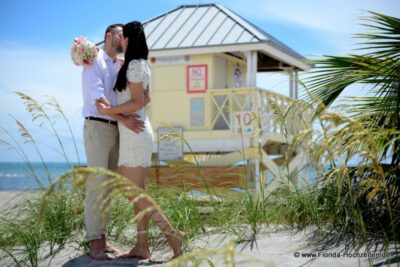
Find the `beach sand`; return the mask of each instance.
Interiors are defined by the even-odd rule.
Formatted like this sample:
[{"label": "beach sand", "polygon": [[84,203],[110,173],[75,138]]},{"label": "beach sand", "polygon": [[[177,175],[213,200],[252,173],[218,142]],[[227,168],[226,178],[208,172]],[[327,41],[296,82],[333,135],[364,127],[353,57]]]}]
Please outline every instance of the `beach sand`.
[{"label": "beach sand", "polygon": [[[368,266],[368,257],[364,256],[358,257],[355,255],[346,255],[336,256],[345,248],[343,246],[317,251],[319,247],[307,245],[309,238],[312,233],[312,229],[304,229],[295,231],[284,226],[266,226],[261,229],[254,242],[243,242],[236,245],[235,261],[237,266],[253,267],[258,266],[318,266],[316,267],[345,266],[351,267],[358,266]],[[45,266],[82,267],[91,266],[95,267],[110,266],[161,266],[167,261],[166,254],[159,252],[153,253],[151,260],[125,259],[116,259],[108,261],[96,261],[91,259],[76,248],[68,245],[53,258],[42,260],[38,266]],[[191,251],[199,248],[214,249],[226,248],[230,239],[230,236],[219,234],[212,234],[200,237],[191,244]],[[3,215],[7,208],[27,198],[31,197],[33,193],[28,193],[1,191],[0,194],[1,203],[0,208],[0,215]],[[216,266],[225,266],[223,257],[214,255],[210,257]],[[372,265],[377,266],[384,265],[385,258],[380,257],[372,261]],[[0,266],[14,266],[6,264],[5,260],[0,260]],[[311,256],[307,257],[304,253],[311,253],[316,252],[315,258]],[[209,266],[205,261],[203,266]],[[45,247],[43,253],[47,252]]]},{"label": "beach sand", "polygon": [[24,201],[35,195],[37,193],[30,191],[31,192],[19,191],[0,191],[0,215],[4,213],[8,209],[12,207],[21,201]]}]

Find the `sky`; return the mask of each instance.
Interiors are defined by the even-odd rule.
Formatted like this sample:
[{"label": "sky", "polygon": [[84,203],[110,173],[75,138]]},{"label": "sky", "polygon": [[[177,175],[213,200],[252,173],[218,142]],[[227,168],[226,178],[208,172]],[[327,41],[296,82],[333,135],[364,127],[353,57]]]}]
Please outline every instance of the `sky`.
[{"label": "sky", "polygon": [[[39,157],[33,145],[25,142],[19,138],[18,129],[12,116],[24,123],[34,138],[45,161],[65,161],[56,137],[47,125],[40,126],[40,119],[32,123],[30,115],[21,101],[14,92],[21,91],[31,96],[39,102],[43,103],[54,97],[62,108],[71,126],[78,149],[79,159],[85,163],[82,135],[82,123],[81,68],[73,65],[69,54],[72,41],[76,36],[84,36],[93,42],[102,41],[106,26],[115,23],[126,23],[134,20],[145,21],[184,4],[211,3],[202,1],[149,0],[145,1],[123,0],[116,1],[92,0],[61,0],[57,1],[45,0],[1,0],[0,5],[0,131],[0,161],[24,161],[20,154],[6,144],[1,144],[5,141],[11,143],[13,138],[17,140],[30,160],[37,161]],[[361,17],[365,17],[369,10],[393,16],[400,17],[400,0],[249,0],[243,1],[231,0],[216,2],[224,5],[306,57],[313,58],[322,55],[343,55],[355,48],[351,35],[363,31],[363,27],[359,25]],[[257,77],[257,86],[288,95],[288,78],[281,74],[268,75],[260,73]],[[70,161],[76,162],[78,159],[69,130],[65,122],[59,118],[54,125],[63,144]],[[360,92],[352,90],[347,95],[356,95]]]}]

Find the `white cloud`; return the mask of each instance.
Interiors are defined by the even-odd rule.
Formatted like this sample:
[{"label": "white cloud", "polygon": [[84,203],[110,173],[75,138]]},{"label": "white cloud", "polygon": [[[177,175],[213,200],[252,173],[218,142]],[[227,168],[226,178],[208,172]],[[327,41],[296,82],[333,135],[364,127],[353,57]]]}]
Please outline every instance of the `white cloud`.
[{"label": "white cloud", "polygon": [[94,43],[97,43],[103,41],[105,32],[105,30],[108,25],[104,25],[99,27],[90,33],[86,36],[85,37],[90,41]]},{"label": "white cloud", "polygon": [[273,0],[264,1],[260,0],[254,0],[251,4],[241,1],[225,1],[227,6],[241,15],[251,21],[255,19],[261,21],[285,24],[297,25],[304,28],[315,34],[325,44],[332,47],[338,53],[350,52],[354,47],[355,40],[351,38],[352,34],[364,32],[366,27],[361,26],[360,18],[368,15],[367,10],[398,17],[400,14],[400,0],[384,0],[380,1],[370,0],[325,0],[321,1],[309,0],[285,0],[287,1]]},{"label": "white cloud", "polygon": [[289,96],[289,77],[287,73],[283,72],[272,72],[268,73],[258,73],[257,76],[257,87],[265,89],[270,91],[279,93],[286,96]]},{"label": "white cloud", "polygon": [[[50,132],[32,125],[31,120],[31,116],[26,110],[22,102],[13,92],[18,91],[24,92],[32,97],[40,103],[44,103],[48,100],[48,96],[55,98],[59,103],[71,124],[73,132],[79,146],[81,159],[83,157],[82,132],[82,126],[81,109],[82,105],[81,86],[81,69],[73,65],[69,55],[69,50],[56,48],[41,49],[28,47],[24,47],[16,45],[12,48],[4,49],[0,50],[0,56],[2,60],[0,67],[0,99],[2,99],[2,104],[0,107],[0,125],[12,133],[15,137],[19,136],[16,125],[8,115],[11,114],[22,122],[32,130],[32,134],[36,139],[45,156],[45,160],[52,161],[63,161],[63,158],[53,148],[57,147],[54,135]],[[73,148],[67,125],[60,120],[56,124],[57,129],[69,150],[71,155],[74,155]],[[20,160],[16,154],[6,150],[5,146],[0,146],[0,161]],[[34,161],[39,159],[31,146],[24,145],[27,153]]]},{"label": "white cloud", "polygon": [[[384,0],[380,1],[368,0],[354,0],[350,1],[340,0],[326,0],[322,1],[302,0],[290,0],[284,1],[270,0],[266,1],[256,0],[252,5],[258,8],[250,8],[241,1],[235,1],[231,3],[225,3],[233,10],[239,12],[240,15],[250,20],[255,19],[262,21],[295,24],[311,31],[323,42],[335,49],[336,54],[355,53],[351,50],[357,47],[354,46],[355,41],[351,36],[356,33],[365,32],[366,28],[360,25],[360,18],[368,15],[367,10],[394,16],[399,17],[400,13],[400,0]],[[258,86],[266,89],[286,95],[289,95],[289,79],[287,75],[283,73],[259,73],[257,77]],[[368,90],[358,85],[347,88],[336,103],[340,103],[348,96],[365,96]],[[298,77],[301,79],[307,78],[307,73],[303,73]]]},{"label": "white cloud", "polygon": [[[80,75],[81,69],[73,65],[69,55],[69,51],[51,50],[43,50],[32,48],[25,49],[5,50],[0,50],[0,56],[2,59],[2,63],[0,66],[0,76],[2,81],[2,85],[1,89],[2,93],[8,93],[11,95],[13,91],[22,91],[37,98],[41,98],[45,95],[49,95],[58,99],[62,99],[64,109],[68,112],[74,111],[82,105],[82,101],[76,101],[81,99],[81,92]],[[7,102],[8,105],[14,105],[11,102]],[[1,110],[5,107],[0,107]]]},{"label": "white cloud", "polygon": [[389,15],[398,16],[400,12],[400,1],[396,0],[384,0],[380,1],[370,0],[325,0],[317,2],[313,0],[289,0],[283,1],[272,0],[268,1],[255,1],[254,5],[258,8],[251,8],[241,9],[244,13],[248,13],[260,19],[271,20],[294,23],[305,27],[322,31],[328,31],[334,33],[344,33],[353,32],[359,29],[359,18],[368,14],[364,11],[369,10],[382,13]]}]

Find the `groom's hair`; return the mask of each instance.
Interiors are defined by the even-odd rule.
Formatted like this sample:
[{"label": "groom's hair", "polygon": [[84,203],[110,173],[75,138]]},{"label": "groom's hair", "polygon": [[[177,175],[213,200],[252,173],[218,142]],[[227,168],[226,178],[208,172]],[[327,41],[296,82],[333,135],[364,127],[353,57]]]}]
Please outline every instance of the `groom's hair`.
[{"label": "groom's hair", "polygon": [[104,42],[106,41],[106,37],[108,32],[112,32],[115,28],[119,27],[123,28],[124,24],[111,24],[113,25],[109,25],[106,29],[104,38]]}]

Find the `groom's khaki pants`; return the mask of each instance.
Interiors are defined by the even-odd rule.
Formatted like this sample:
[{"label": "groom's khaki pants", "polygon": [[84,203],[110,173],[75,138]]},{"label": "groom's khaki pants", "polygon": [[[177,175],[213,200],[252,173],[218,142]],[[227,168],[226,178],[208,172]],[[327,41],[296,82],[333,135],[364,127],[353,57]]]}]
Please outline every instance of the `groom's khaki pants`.
[{"label": "groom's khaki pants", "polygon": [[[119,135],[117,126],[103,122],[90,120],[85,120],[84,125],[84,138],[85,150],[87,158],[88,167],[101,167],[116,171],[117,167],[119,143]],[[101,238],[101,235],[106,235],[106,228],[108,217],[100,208],[100,203],[103,198],[104,191],[99,185],[108,180],[108,176],[102,175],[89,175],[86,189],[85,216],[86,238],[89,241]]]}]

